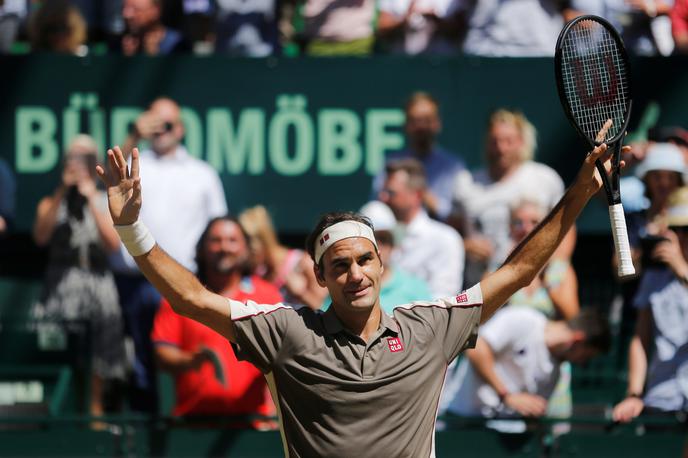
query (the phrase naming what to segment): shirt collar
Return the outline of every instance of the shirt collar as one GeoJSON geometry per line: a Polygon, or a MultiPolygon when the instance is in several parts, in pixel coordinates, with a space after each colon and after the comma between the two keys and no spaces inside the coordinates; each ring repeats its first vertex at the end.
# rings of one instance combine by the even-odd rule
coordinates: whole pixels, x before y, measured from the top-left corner
{"type": "MultiPolygon", "coordinates": [[[[336,315],[333,304],[331,304],[328,310],[323,315],[323,322],[325,329],[328,334],[335,334],[346,329],[336,315]]],[[[382,310],[381,311],[381,317],[380,328],[385,328],[395,334],[399,334],[399,328],[396,320],[382,310]]]]}
{"type": "Polygon", "coordinates": [[[182,161],[186,160],[189,156],[189,154],[185,147],[181,144],[176,147],[176,148],[173,152],[167,155],[160,156],[151,150],[150,151],[153,157],[154,157],[158,160],[163,161],[182,161]]]}
{"type": "Polygon", "coordinates": [[[421,208],[414,218],[409,222],[407,226],[407,230],[411,231],[420,227],[426,226],[426,220],[430,219],[425,209],[421,208]]]}

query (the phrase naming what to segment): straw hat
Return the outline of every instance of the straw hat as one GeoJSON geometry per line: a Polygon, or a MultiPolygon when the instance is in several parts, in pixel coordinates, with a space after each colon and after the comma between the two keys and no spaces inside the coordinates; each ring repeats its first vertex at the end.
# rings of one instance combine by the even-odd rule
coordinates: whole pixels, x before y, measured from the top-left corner
{"type": "Polygon", "coordinates": [[[673,192],[670,196],[668,200],[667,222],[670,227],[688,226],[688,187],[682,187],[673,192]]]}

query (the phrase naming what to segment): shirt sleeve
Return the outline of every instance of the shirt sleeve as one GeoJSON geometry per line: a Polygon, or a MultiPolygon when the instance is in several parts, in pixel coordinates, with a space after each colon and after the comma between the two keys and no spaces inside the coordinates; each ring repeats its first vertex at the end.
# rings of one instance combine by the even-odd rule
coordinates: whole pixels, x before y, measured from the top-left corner
{"type": "Polygon", "coordinates": [[[16,180],[8,164],[0,159],[0,215],[6,219],[13,220],[15,215],[16,180]]]}
{"type": "Polygon", "coordinates": [[[688,1],[682,0],[678,0],[675,4],[670,13],[671,24],[674,37],[682,36],[683,35],[688,34],[688,1]]]}
{"type": "Polygon", "coordinates": [[[174,312],[167,301],[163,298],[160,307],[156,313],[151,334],[151,339],[154,344],[167,344],[179,347],[181,340],[181,321],[183,317],[174,312]]]}
{"type": "Polygon", "coordinates": [[[452,206],[453,204],[452,212],[457,214],[464,215],[466,211],[466,206],[465,204],[466,200],[470,198],[473,185],[473,178],[471,172],[465,169],[459,172],[458,172],[454,180],[453,187],[453,199],[452,206]]]}
{"type": "Polygon", "coordinates": [[[219,177],[215,171],[209,167],[210,172],[209,175],[210,180],[209,182],[210,190],[209,188],[208,213],[211,218],[213,217],[226,215],[228,211],[227,202],[222,183],[219,177]]]}
{"type": "Polygon", "coordinates": [[[395,312],[400,308],[409,308],[416,316],[425,321],[434,334],[436,340],[441,347],[448,363],[452,361],[463,350],[473,348],[476,344],[483,300],[480,285],[478,284],[468,290],[454,296],[428,302],[416,302],[398,307],[395,312]]]}
{"type": "Polygon", "coordinates": [[[528,307],[516,307],[512,306],[501,309],[482,326],[480,334],[482,339],[486,341],[495,354],[501,353],[514,345],[523,336],[534,330],[539,319],[546,319],[540,313],[528,307]]]}
{"type": "Polygon", "coordinates": [[[436,247],[435,254],[433,262],[428,265],[429,274],[428,274],[430,290],[435,297],[443,297],[456,294],[456,292],[461,291],[463,280],[463,273],[465,252],[462,238],[452,229],[447,226],[447,230],[439,233],[435,243],[436,247]]]}
{"type": "Polygon", "coordinates": [[[501,309],[482,326],[480,335],[489,345],[494,354],[499,354],[509,347],[512,341],[512,337],[518,325],[523,323],[523,320],[514,320],[510,312],[515,309],[501,309]]]}
{"type": "Polygon", "coordinates": [[[666,283],[663,279],[658,268],[648,268],[643,273],[635,295],[633,298],[633,304],[634,308],[639,309],[649,308],[651,304],[650,301],[650,296],[655,292],[659,291],[666,283]]]}
{"type": "Polygon", "coordinates": [[[236,339],[233,345],[237,359],[247,361],[253,364],[263,373],[268,373],[272,371],[272,367],[286,341],[289,321],[296,317],[296,313],[292,308],[280,303],[273,305],[258,304],[252,301],[244,303],[228,299],[231,310],[231,317],[236,335],[236,339]]]}
{"type": "Polygon", "coordinates": [[[549,208],[553,208],[559,201],[563,195],[565,191],[565,187],[562,179],[557,172],[552,169],[548,169],[551,172],[550,177],[550,191],[549,202],[547,202],[549,208]]]}

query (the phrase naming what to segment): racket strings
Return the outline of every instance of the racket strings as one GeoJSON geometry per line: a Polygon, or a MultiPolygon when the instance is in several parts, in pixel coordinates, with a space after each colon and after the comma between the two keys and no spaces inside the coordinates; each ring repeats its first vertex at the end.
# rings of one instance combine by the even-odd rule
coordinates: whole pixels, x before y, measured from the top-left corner
{"type": "Polygon", "coordinates": [[[605,140],[608,141],[616,136],[622,128],[630,100],[626,62],[621,53],[619,46],[610,33],[603,25],[591,20],[582,20],[570,29],[562,44],[562,72],[565,94],[573,115],[583,132],[591,139],[595,139],[598,132],[608,118],[613,120],[613,125],[607,133],[605,140]]]}

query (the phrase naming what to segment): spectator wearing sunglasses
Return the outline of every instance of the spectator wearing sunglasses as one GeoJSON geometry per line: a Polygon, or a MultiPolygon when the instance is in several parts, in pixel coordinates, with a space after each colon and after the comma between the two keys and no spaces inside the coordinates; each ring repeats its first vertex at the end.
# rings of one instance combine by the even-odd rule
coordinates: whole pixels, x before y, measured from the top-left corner
{"type": "MultiPolygon", "coordinates": [[[[195,245],[208,222],[213,218],[227,213],[227,206],[222,184],[216,171],[203,161],[192,156],[181,142],[185,132],[179,105],[174,100],[167,98],[157,98],[135,122],[123,147],[128,152],[142,140],[149,142],[149,148],[141,152],[140,161],[145,170],[141,175],[142,182],[146,183],[146,200],[151,203],[146,210],[146,220],[156,228],[156,233],[166,241],[166,249],[169,254],[188,269],[195,272],[195,245]]],[[[125,319],[134,344],[136,358],[133,374],[131,407],[140,411],[153,411],[157,409],[154,368],[150,335],[154,317],[161,301],[160,295],[139,271],[133,259],[122,247],[113,261],[125,319]]]]}

